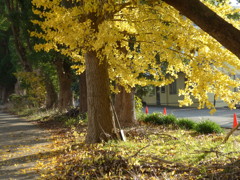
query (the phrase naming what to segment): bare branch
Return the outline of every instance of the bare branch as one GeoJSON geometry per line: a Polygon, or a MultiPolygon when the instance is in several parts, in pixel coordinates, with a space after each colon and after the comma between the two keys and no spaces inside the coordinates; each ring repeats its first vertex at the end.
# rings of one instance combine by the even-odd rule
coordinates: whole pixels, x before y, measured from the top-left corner
{"type": "Polygon", "coordinates": [[[238,125],[229,132],[225,138],[222,143],[226,143],[229,138],[233,133],[233,132],[237,130],[240,125],[240,122],[238,125]]]}

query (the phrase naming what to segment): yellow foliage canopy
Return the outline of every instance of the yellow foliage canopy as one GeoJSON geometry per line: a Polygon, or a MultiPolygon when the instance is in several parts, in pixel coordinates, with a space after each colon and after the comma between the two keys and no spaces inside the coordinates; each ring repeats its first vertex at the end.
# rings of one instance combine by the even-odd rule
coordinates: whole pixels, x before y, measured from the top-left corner
{"type": "MultiPolygon", "coordinates": [[[[240,85],[239,81],[232,78],[240,69],[240,63],[239,59],[206,33],[199,28],[193,25],[193,23],[170,6],[162,2],[155,1],[151,1],[151,4],[146,1],[128,0],[107,1],[85,0],[50,0],[32,0],[34,7],[33,11],[41,17],[42,21],[35,20],[34,23],[38,24],[42,30],[41,32],[32,32],[32,35],[44,39],[45,43],[36,45],[34,49],[47,51],[54,50],[70,57],[74,61],[79,63],[72,68],[76,68],[78,73],[84,72],[84,53],[90,51],[96,51],[98,58],[107,60],[109,75],[111,80],[128,88],[136,85],[140,85],[144,86],[150,84],[161,86],[168,84],[178,77],[179,72],[185,73],[187,79],[186,84],[186,88],[180,91],[180,95],[184,95],[184,100],[180,102],[180,105],[191,105],[193,96],[199,100],[200,104],[200,108],[207,106],[209,108],[214,108],[213,104],[208,100],[207,93],[214,93],[216,98],[220,98],[226,102],[232,109],[236,102],[240,101],[240,94],[231,90],[240,85]]],[[[214,6],[206,4],[221,16],[237,26],[237,22],[226,18],[226,15],[233,12],[232,6],[219,4],[218,6],[214,6]]]]}

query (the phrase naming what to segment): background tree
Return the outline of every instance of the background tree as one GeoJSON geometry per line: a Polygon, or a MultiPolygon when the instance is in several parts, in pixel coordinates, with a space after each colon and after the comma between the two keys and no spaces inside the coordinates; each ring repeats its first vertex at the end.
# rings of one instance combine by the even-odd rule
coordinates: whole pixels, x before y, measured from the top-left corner
{"type": "MultiPolygon", "coordinates": [[[[5,6],[7,13],[8,20],[11,22],[11,29],[15,44],[16,51],[17,53],[22,66],[26,72],[31,72],[33,69],[28,57],[27,56],[27,48],[25,47],[23,37],[27,38],[28,45],[29,43],[29,39],[25,35],[29,34],[25,31],[26,29],[26,24],[24,23],[31,22],[27,19],[29,14],[29,9],[27,8],[31,8],[31,5],[29,1],[7,0],[5,0],[5,6]]],[[[29,45],[28,48],[31,48],[31,45],[29,45]]]]}
{"type": "MultiPolygon", "coordinates": [[[[0,53],[0,97],[1,103],[6,103],[9,96],[11,94],[14,92],[15,82],[16,84],[16,79],[13,74],[15,71],[16,73],[16,68],[11,60],[12,60],[11,57],[9,47],[9,32],[8,30],[4,31],[5,30],[0,30],[0,48],[1,46],[0,53]]],[[[1,24],[0,27],[2,27],[1,24]]]]}
{"type": "Polygon", "coordinates": [[[118,120],[119,120],[121,127],[123,127],[132,126],[136,124],[135,104],[134,98],[135,92],[134,94],[134,89],[131,89],[128,93],[123,86],[118,86],[118,88],[120,92],[115,95],[115,104],[114,104],[118,120]]]}
{"type": "Polygon", "coordinates": [[[61,112],[65,110],[70,108],[73,104],[73,96],[71,88],[72,82],[72,74],[71,70],[70,63],[68,60],[64,59],[60,56],[56,56],[56,60],[55,58],[54,63],[56,67],[58,76],[59,86],[59,91],[60,89],[58,103],[58,108],[61,112]]]}
{"type": "Polygon", "coordinates": [[[46,109],[58,108],[57,107],[58,97],[57,90],[58,84],[57,79],[57,75],[56,70],[52,64],[53,63],[47,62],[43,63],[42,62],[40,66],[41,68],[40,70],[43,77],[44,85],[45,83],[46,93],[46,109]]]}
{"type": "Polygon", "coordinates": [[[86,77],[86,72],[84,71],[83,73],[79,75],[79,107],[80,113],[87,113],[87,92],[86,77]]]}
{"type": "Polygon", "coordinates": [[[12,53],[12,49],[13,44],[11,38],[11,33],[10,24],[7,18],[5,8],[4,2],[1,2],[0,5],[0,48],[1,46],[0,53],[0,99],[1,103],[6,103],[10,94],[14,92],[14,88],[16,81],[16,79],[13,74],[16,70],[17,66],[14,60],[12,53]]]}
{"type": "MultiPolygon", "coordinates": [[[[1,4],[1,18],[5,18],[7,20],[2,22],[7,22],[7,27],[5,31],[8,30],[7,37],[9,40],[9,46],[11,47],[9,51],[9,56],[5,58],[5,62],[14,59],[13,65],[17,67],[17,71],[22,73],[16,73],[22,76],[18,78],[23,80],[23,75],[22,71],[29,73],[29,76],[32,76],[32,74],[45,77],[41,79],[44,81],[46,93],[46,101],[45,99],[47,109],[56,107],[57,101],[58,99],[56,90],[60,89],[59,94],[59,108],[60,110],[69,108],[72,104],[72,96],[71,83],[65,83],[67,78],[71,75],[67,74],[68,71],[69,73],[70,65],[61,68],[59,64],[53,63],[56,58],[56,53],[47,53],[42,51],[36,53],[33,48],[33,44],[36,43],[36,38],[30,36],[29,32],[34,30],[38,31],[37,26],[33,25],[31,21],[36,18],[39,19],[38,17],[34,15],[31,9],[32,5],[30,0],[23,1],[15,0],[4,0],[1,4]],[[55,83],[56,79],[56,75],[59,75],[59,84],[55,83]],[[58,84],[60,88],[58,88],[57,88],[58,84]],[[58,71],[55,70],[58,68],[58,71]],[[70,95],[67,97],[65,96],[70,95]]],[[[16,86],[19,93],[21,88],[26,87],[25,85],[21,85],[20,80],[16,86]]],[[[1,79],[6,78],[5,72],[9,69],[4,69],[6,71],[1,71],[1,73],[4,73],[1,79]]],[[[14,92],[12,87],[12,91],[7,91],[9,94],[14,92]]],[[[4,83],[11,82],[4,79],[4,83]]],[[[28,90],[24,92],[29,92],[28,90]]],[[[22,93],[19,95],[23,95],[22,93]]]]}

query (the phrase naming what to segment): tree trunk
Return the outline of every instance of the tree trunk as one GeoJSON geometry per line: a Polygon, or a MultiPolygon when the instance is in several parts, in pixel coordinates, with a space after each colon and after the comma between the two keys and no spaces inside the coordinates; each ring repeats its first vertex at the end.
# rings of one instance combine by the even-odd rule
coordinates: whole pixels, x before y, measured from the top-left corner
{"type": "Polygon", "coordinates": [[[6,101],[6,87],[2,87],[0,84],[0,105],[4,104],[6,101]]]}
{"type": "MultiPolygon", "coordinates": [[[[26,50],[20,37],[20,29],[14,20],[10,18],[11,24],[11,29],[13,34],[16,50],[20,60],[21,65],[22,65],[24,70],[27,72],[33,72],[32,67],[27,58],[26,54],[26,50]]],[[[20,11],[18,6],[18,2],[15,3],[14,1],[6,0],[5,1],[5,3],[8,11],[9,17],[10,15],[10,14],[15,12],[15,13],[20,11]]]]}
{"type": "Polygon", "coordinates": [[[60,112],[64,112],[63,111],[68,109],[73,105],[72,98],[72,92],[71,87],[72,81],[71,68],[69,64],[63,60],[59,59],[55,61],[59,82],[59,89],[60,89],[58,101],[58,108],[60,112]]]}
{"type": "Polygon", "coordinates": [[[200,1],[198,0],[162,0],[164,1],[178,10],[184,15],[190,19],[202,29],[222,44],[222,45],[233,53],[240,59],[240,31],[234,27],[233,26],[233,25],[227,22],[206,6],[200,1]]]}
{"type": "Polygon", "coordinates": [[[26,72],[33,72],[32,67],[29,62],[26,55],[26,50],[24,46],[23,45],[23,44],[20,39],[19,30],[16,26],[12,25],[12,30],[14,38],[15,45],[17,53],[20,59],[20,61],[23,67],[26,72]]]}
{"type": "Polygon", "coordinates": [[[86,70],[87,89],[88,115],[88,127],[86,139],[86,143],[98,143],[102,141],[100,140],[106,141],[114,137],[113,116],[110,100],[109,79],[107,64],[105,60],[99,64],[100,62],[96,55],[96,51],[90,51],[85,54],[86,70]]]}
{"type": "Polygon", "coordinates": [[[46,109],[49,109],[56,108],[57,102],[58,99],[57,94],[55,90],[54,86],[49,76],[47,75],[49,74],[43,73],[44,75],[44,81],[46,89],[46,109]]]}
{"type": "Polygon", "coordinates": [[[80,75],[79,80],[79,87],[80,91],[79,98],[79,105],[80,105],[79,107],[80,113],[87,113],[87,91],[86,76],[86,71],[85,71],[80,75]]]}
{"type": "Polygon", "coordinates": [[[120,93],[116,94],[115,97],[115,108],[118,118],[119,121],[121,126],[123,127],[127,127],[132,125],[136,123],[135,107],[134,100],[134,91],[132,91],[129,93],[127,93],[124,87],[120,86],[118,86],[120,93]]]}

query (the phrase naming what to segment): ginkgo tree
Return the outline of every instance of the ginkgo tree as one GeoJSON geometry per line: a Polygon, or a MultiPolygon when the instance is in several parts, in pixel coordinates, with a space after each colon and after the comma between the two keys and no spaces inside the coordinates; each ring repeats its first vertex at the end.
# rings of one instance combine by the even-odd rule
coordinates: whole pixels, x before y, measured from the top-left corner
{"type": "MultiPolygon", "coordinates": [[[[187,79],[186,84],[186,88],[181,90],[179,94],[185,96],[179,105],[191,105],[193,96],[200,101],[199,108],[206,107],[214,109],[214,105],[208,100],[208,93],[214,93],[216,97],[221,99],[228,103],[229,107],[233,108],[235,103],[240,100],[240,94],[231,90],[240,85],[238,81],[231,78],[240,68],[240,63],[239,59],[206,33],[199,28],[193,25],[193,23],[172,7],[162,1],[153,0],[149,1],[139,0],[103,0],[99,1],[93,0],[50,0],[33,0],[34,9],[34,13],[40,16],[42,20],[33,22],[41,26],[42,32],[32,32],[32,35],[45,40],[45,43],[40,44],[36,44],[35,49],[48,51],[53,50],[57,51],[67,56],[71,57],[72,61],[79,62],[79,66],[74,66],[80,74],[86,69],[88,104],[88,131],[86,139],[87,143],[94,143],[114,137],[114,121],[111,104],[110,95],[110,89],[113,91],[118,91],[113,84],[117,84],[123,86],[128,90],[137,85],[145,86],[150,84],[160,86],[169,84],[177,78],[179,72],[185,73],[187,79]],[[66,3],[71,5],[66,7],[66,3]],[[156,56],[161,57],[156,60],[156,56]]],[[[220,12],[223,19],[228,14],[232,12],[232,7],[225,5],[220,5],[213,10],[220,12]]]]}

